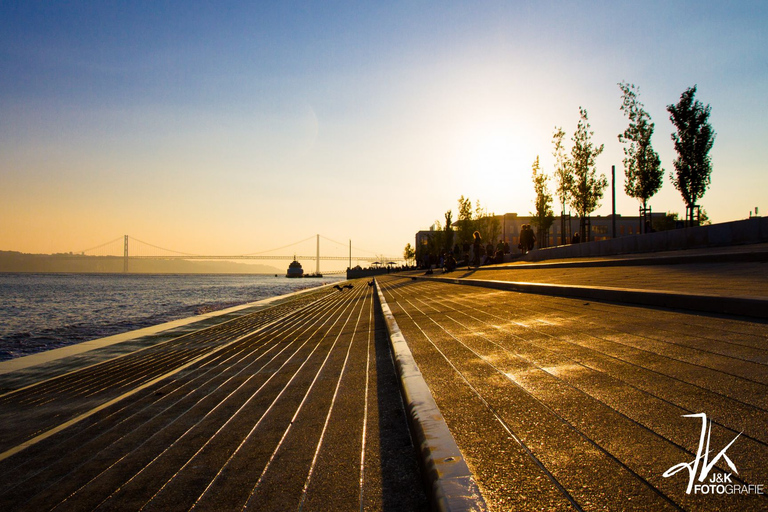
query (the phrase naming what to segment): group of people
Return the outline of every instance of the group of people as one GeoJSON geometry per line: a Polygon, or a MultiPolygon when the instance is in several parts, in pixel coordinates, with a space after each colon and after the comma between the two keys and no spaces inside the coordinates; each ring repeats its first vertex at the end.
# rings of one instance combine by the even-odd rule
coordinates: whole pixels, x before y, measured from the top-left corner
{"type": "MultiPolygon", "coordinates": [[[[508,242],[500,240],[495,245],[491,242],[484,244],[480,232],[475,230],[471,243],[465,242],[461,245],[455,244],[453,250],[442,253],[439,258],[439,266],[446,272],[450,272],[456,269],[461,261],[469,267],[479,267],[483,265],[498,263],[503,263],[505,255],[510,253],[510,246],[508,242]]],[[[518,248],[523,255],[534,249],[536,237],[530,225],[526,224],[521,227],[518,248]]]]}
{"type": "Polygon", "coordinates": [[[478,267],[485,264],[500,263],[504,262],[504,255],[510,253],[510,247],[507,242],[499,241],[494,247],[493,243],[483,244],[482,238],[479,232],[474,231],[472,243],[466,242],[461,245],[455,244],[453,251],[444,253],[441,257],[441,265],[445,272],[449,272],[455,270],[458,265],[458,262],[462,261],[469,267],[473,266],[478,267]]]}

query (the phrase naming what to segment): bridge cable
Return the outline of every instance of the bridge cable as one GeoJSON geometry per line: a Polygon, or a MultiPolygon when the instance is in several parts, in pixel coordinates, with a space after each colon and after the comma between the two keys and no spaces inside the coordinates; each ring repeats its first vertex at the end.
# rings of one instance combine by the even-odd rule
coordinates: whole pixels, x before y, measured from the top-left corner
{"type": "Polygon", "coordinates": [[[121,237],[115,239],[97,246],[93,247],[80,251],[76,251],[75,254],[82,253],[83,253],[101,248],[119,241],[120,241],[124,240],[123,239],[122,235],[121,237]]]}
{"type": "Polygon", "coordinates": [[[196,254],[188,253],[169,249],[157,246],[137,239],[133,237],[128,237],[132,240],[153,248],[156,249],[177,254],[187,256],[196,256],[196,254]]]}
{"type": "MultiPolygon", "coordinates": [[[[341,243],[337,241],[328,238],[322,235],[320,235],[323,239],[337,244],[343,246],[348,247],[348,244],[341,243]]],[[[374,251],[372,251],[352,246],[352,250],[353,249],[358,251],[367,252],[374,255],[378,254],[374,251]]]]}
{"type": "Polygon", "coordinates": [[[252,256],[261,255],[265,253],[279,250],[300,244],[314,238],[317,235],[313,235],[307,238],[284,246],[263,251],[245,254],[242,256],[252,256]]]}

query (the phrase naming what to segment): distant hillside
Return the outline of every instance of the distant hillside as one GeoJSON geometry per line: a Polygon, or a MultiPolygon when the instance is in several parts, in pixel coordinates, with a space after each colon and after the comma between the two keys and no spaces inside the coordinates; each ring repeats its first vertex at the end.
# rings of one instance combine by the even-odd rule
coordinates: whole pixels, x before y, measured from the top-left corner
{"type": "MultiPolygon", "coordinates": [[[[63,254],[46,255],[42,254],[28,254],[12,251],[0,251],[0,272],[35,272],[44,273],[48,272],[67,273],[123,273],[123,258],[111,256],[90,256],[63,254]]],[[[172,273],[204,273],[285,274],[286,270],[271,266],[260,264],[253,264],[225,261],[193,261],[152,259],[129,260],[129,273],[153,273],[157,274],[172,273]]]]}

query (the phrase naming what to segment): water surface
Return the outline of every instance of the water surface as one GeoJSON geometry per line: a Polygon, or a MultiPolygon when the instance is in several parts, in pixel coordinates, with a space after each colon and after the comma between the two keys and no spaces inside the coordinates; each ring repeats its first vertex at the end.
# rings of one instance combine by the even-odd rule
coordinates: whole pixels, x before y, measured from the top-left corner
{"type": "Polygon", "coordinates": [[[0,273],[0,361],[41,351],[121,333],[165,322],[289,293],[342,279],[335,276],[319,279],[294,279],[262,275],[185,274],[180,275],[96,274],[22,274],[0,273]]]}

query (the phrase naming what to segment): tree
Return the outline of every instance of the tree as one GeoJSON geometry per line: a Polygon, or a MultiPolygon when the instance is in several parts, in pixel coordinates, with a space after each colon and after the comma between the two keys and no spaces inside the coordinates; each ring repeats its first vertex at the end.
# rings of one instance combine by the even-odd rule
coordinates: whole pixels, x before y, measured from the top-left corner
{"type": "Polygon", "coordinates": [[[472,242],[472,234],[475,228],[474,227],[473,213],[471,200],[462,195],[458,201],[458,218],[457,222],[459,243],[463,244],[472,242]]]}
{"type": "Polygon", "coordinates": [[[595,164],[596,158],[603,152],[604,145],[596,146],[591,142],[594,132],[590,131],[590,127],[586,110],[579,106],[580,114],[580,119],[577,126],[577,130],[572,138],[573,144],[571,152],[570,166],[572,170],[574,181],[570,203],[579,216],[580,224],[581,240],[588,241],[586,226],[586,217],[600,206],[599,202],[603,195],[603,191],[608,184],[607,179],[602,173],[598,176],[595,164]]]}
{"type": "Polygon", "coordinates": [[[556,193],[561,206],[561,244],[566,244],[566,233],[565,224],[566,204],[569,202],[573,187],[574,181],[569,159],[566,153],[563,141],[566,133],[560,128],[556,127],[552,140],[554,147],[553,155],[555,158],[555,163],[554,176],[557,184],[556,193]]]}
{"type": "Polygon", "coordinates": [[[712,223],[707,213],[704,208],[700,208],[698,222],[699,220],[699,225],[711,225],[712,223]]]}
{"type": "Polygon", "coordinates": [[[547,184],[549,177],[540,170],[539,157],[537,156],[532,166],[532,178],[534,186],[535,196],[535,213],[532,213],[532,218],[531,222],[537,227],[539,244],[540,248],[548,246],[549,230],[554,222],[554,216],[552,208],[552,197],[548,190],[547,184]]]}
{"type": "Polygon", "coordinates": [[[633,85],[623,82],[618,84],[622,92],[622,104],[620,108],[629,119],[629,125],[623,133],[618,135],[619,142],[625,144],[624,151],[625,191],[628,196],[640,200],[644,211],[647,210],[647,201],[662,187],[664,170],[660,165],[660,159],[657,153],[652,149],[651,140],[654,129],[654,125],[644,107],[637,97],[640,90],[633,85]]]}
{"type": "Polygon", "coordinates": [[[407,263],[412,261],[415,257],[416,255],[415,251],[411,245],[410,243],[407,243],[404,249],[404,253],[403,254],[404,258],[407,263]]]}
{"type": "Polygon", "coordinates": [[[452,224],[452,211],[448,210],[445,214],[445,233],[444,248],[444,252],[452,252],[453,247],[454,243],[454,230],[452,224]]]}
{"type": "Polygon", "coordinates": [[[492,213],[487,217],[487,224],[486,231],[489,237],[485,240],[496,242],[498,242],[502,235],[502,229],[501,222],[494,212],[490,212],[492,213]]]}
{"type": "Polygon", "coordinates": [[[674,160],[675,175],[671,177],[672,184],[679,190],[686,205],[686,220],[692,225],[694,218],[694,210],[696,203],[704,194],[710,184],[712,167],[709,152],[713,145],[716,135],[708,121],[711,109],[709,105],[704,106],[700,101],[694,99],[697,86],[696,85],[683,92],[678,103],[674,105],[668,105],[667,110],[670,114],[670,118],[677,131],[671,135],[678,157],[674,160]]]}
{"type": "Polygon", "coordinates": [[[676,213],[668,212],[662,217],[655,220],[654,224],[654,228],[658,231],[664,231],[676,229],[679,215],[676,213]]]}
{"type": "Polygon", "coordinates": [[[486,241],[487,237],[486,229],[487,211],[483,208],[479,199],[477,199],[476,202],[474,217],[475,220],[474,223],[475,230],[479,231],[484,241],[486,241]]]}
{"type": "Polygon", "coordinates": [[[439,220],[436,220],[430,230],[430,235],[428,239],[428,246],[429,254],[437,260],[445,247],[445,232],[439,220]]]}
{"type": "Polygon", "coordinates": [[[475,230],[479,231],[482,239],[484,243],[495,242],[501,237],[501,223],[494,213],[488,213],[486,209],[482,207],[481,202],[477,199],[475,209],[473,225],[475,230]]]}

